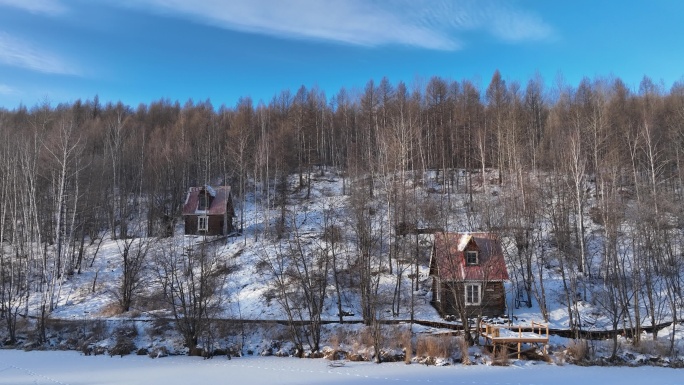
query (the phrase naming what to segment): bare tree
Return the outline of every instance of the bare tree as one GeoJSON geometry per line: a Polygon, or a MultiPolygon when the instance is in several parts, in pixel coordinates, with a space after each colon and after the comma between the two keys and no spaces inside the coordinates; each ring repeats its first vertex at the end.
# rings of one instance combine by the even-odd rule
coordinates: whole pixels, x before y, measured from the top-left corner
{"type": "MultiPolygon", "coordinates": [[[[162,288],[164,297],[174,318],[176,327],[183,337],[190,356],[202,353],[197,348],[200,337],[209,332],[210,322],[219,314],[224,297],[222,290],[231,269],[220,257],[216,250],[204,243],[197,245],[186,245],[182,248],[169,241],[167,247],[155,249],[154,253],[157,279],[162,288]]],[[[205,345],[205,349],[211,349],[205,345]]]]}
{"type": "Polygon", "coordinates": [[[8,333],[7,343],[11,345],[17,341],[17,318],[27,305],[30,293],[30,278],[32,274],[29,250],[31,246],[29,235],[15,225],[22,222],[22,205],[25,200],[21,187],[21,178],[18,172],[17,151],[7,147],[8,141],[5,142],[0,153],[0,316],[6,325],[8,333]],[[7,248],[4,240],[10,240],[9,244],[7,248]],[[9,226],[12,222],[15,226],[9,226]]]}
{"type": "Polygon", "coordinates": [[[116,244],[119,247],[121,268],[122,274],[117,295],[119,304],[123,312],[129,311],[137,295],[143,287],[147,256],[154,241],[154,238],[131,238],[119,239],[116,244]]]}
{"type": "Polygon", "coordinates": [[[340,222],[339,214],[334,208],[330,207],[325,210],[323,214],[323,234],[322,238],[321,251],[330,255],[330,266],[333,284],[335,288],[336,304],[340,323],[342,323],[345,312],[343,308],[342,288],[343,284],[343,271],[348,269],[348,260],[346,264],[341,254],[343,253],[342,246],[344,243],[344,237],[343,228],[340,222]]]}

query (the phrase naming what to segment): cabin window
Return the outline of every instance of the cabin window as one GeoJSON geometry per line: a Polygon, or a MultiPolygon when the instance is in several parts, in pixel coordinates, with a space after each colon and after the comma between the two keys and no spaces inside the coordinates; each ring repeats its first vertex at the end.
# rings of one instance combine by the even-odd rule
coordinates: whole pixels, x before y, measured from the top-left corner
{"type": "Polygon", "coordinates": [[[208,199],[207,192],[205,191],[201,191],[199,195],[198,210],[203,211],[207,210],[208,206],[208,199]]]}
{"type": "Polygon", "coordinates": [[[466,265],[477,265],[478,263],[478,252],[476,251],[466,251],[466,265]]]}
{"type": "Polygon", "coordinates": [[[208,230],[208,217],[206,216],[199,216],[198,219],[198,231],[203,232],[209,231],[208,230]]]}
{"type": "Polygon", "coordinates": [[[481,284],[465,284],[465,301],[466,305],[481,305],[481,284]]]}

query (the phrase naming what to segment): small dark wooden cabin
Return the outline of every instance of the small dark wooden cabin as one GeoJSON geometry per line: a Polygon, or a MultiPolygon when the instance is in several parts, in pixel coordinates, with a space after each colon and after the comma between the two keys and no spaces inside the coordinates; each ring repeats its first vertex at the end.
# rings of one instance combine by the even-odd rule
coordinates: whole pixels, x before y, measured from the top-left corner
{"type": "Polygon", "coordinates": [[[458,317],[465,313],[470,318],[480,316],[496,317],[505,314],[506,304],[504,281],[509,279],[505,261],[500,241],[495,234],[481,232],[479,233],[436,233],[430,264],[430,274],[433,278],[432,289],[433,294],[432,303],[442,316],[450,315],[458,317]]]}
{"type": "Polygon", "coordinates": [[[188,192],[183,208],[182,214],[184,218],[186,235],[227,235],[234,231],[233,222],[235,215],[232,202],[231,190],[230,186],[221,186],[213,188],[209,186],[203,186],[201,187],[191,187],[188,192]]]}

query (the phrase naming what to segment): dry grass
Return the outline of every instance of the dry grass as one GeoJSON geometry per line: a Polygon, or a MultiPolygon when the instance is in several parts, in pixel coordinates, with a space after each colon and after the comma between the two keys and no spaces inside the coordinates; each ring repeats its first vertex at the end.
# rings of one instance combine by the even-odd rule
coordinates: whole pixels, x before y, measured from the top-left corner
{"type": "MultiPolygon", "coordinates": [[[[369,347],[375,346],[374,345],[373,331],[371,326],[367,326],[360,330],[356,336],[355,340],[359,345],[369,347]]],[[[379,334],[382,335],[382,333],[379,334]]]]}
{"type": "Polygon", "coordinates": [[[451,336],[421,336],[417,338],[416,347],[416,355],[421,357],[451,358],[459,349],[458,338],[451,336]]]}
{"type": "Polygon", "coordinates": [[[588,357],[589,352],[589,348],[588,344],[586,340],[581,339],[579,340],[574,340],[569,343],[566,349],[566,354],[569,358],[575,362],[580,362],[586,360],[588,357]]]}
{"type": "Polygon", "coordinates": [[[328,343],[333,350],[339,350],[342,343],[342,340],[340,336],[336,333],[332,335],[328,338],[328,343]]]}
{"type": "Polygon", "coordinates": [[[100,311],[97,315],[99,316],[106,317],[110,317],[114,316],[119,315],[123,312],[123,310],[120,305],[116,302],[111,302],[106,305],[102,307],[100,311]]]}
{"type": "Polygon", "coordinates": [[[510,361],[507,347],[505,346],[501,346],[496,349],[496,350],[492,356],[492,365],[497,366],[508,366],[510,365],[510,361]]]}
{"type": "Polygon", "coordinates": [[[409,343],[411,338],[411,333],[409,329],[404,326],[400,325],[394,325],[389,327],[389,329],[386,334],[388,336],[386,339],[386,347],[390,349],[402,349],[407,346],[406,342],[408,338],[409,343]]]}
{"type": "Polygon", "coordinates": [[[354,335],[350,335],[349,337],[352,341],[352,352],[359,353],[364,357],[364,360],[369,361],[377,354],[381,354],[382,349],[385,345],[388,338],[385,334],[388,330],[385,328],[381,328],[378,330],[374,330],[372,325],[363,328],[354,335]],[[378,343],[381,349],[376,353],[375,348],[374,331],[377,333],[378,343]]]}
{"type": "Polygon", "coordinates": [[[339,327],[341,328],[335,328],[333,333],[331,333],[328,342],[331,347],[335,350],[337,350],[344,346],[350,345],[354,342],[350,340],[350,335],[349,331],[345,328],[339,327]]]}
{"type": "Polygon", "coordinates": [[[48,334],[52,333],[61,334],[74,334],[82,330],[83,325],[81,323],[73,322],[67,320],[47,318],[45,321],[46,330],[48,334]]]}
{"type": "Polygon", "coordinates": [[[139,294],[136,298],[135,303],[136,307],[144,311],[149,311],[166,308],[167,304],[163,293],[161,290],[155,291],[150,290],[150,291],[139,294]]]}
{"type": "Polygon", "coordinates": [[[668,344],[658,340],[646,339],[648,340],[643,340],[636,346],[634,346],[635,351],[641,354],[659,356],[668,356],[670,353],[668,344]]]}
{"type": "Polygon", "coordinates": [[[411,331],[407,328],[403,326],[389,325],[384,325],[378,330],[373,329],[373,327],[364,327],[356,331],[348,331],[348,329],[340,328],[336,329],[329,337],[328,342],[331,348],[336,351],[342,349],[349,352],[350,356],[361,355],[364,360],[371,360],[375,355],[374,332],[378,333],[380,349],[378,353],[382,356],[382,361],[395,361],[403,359],[410,361],[413,356],[412,354],[411,331]],[[399,350],[403,350],[405,354],[398,353],[399,350]]]}
{"type": "Polygon", "coordinates": [[[469,352],[469,343],[462,337],[458,337],[456,342],[457,342],[462,358],[462,363],[465,365],[469,365],[472,363],[470,359],[469,352]]]}
{"type": "Polygon", "coordinates": [[[400,337],[401,344],[403,345],[404,351],[404,362],[407,364],[411,364],[413,356],[412,336],[410,330],[405,330],[400,337]]]}

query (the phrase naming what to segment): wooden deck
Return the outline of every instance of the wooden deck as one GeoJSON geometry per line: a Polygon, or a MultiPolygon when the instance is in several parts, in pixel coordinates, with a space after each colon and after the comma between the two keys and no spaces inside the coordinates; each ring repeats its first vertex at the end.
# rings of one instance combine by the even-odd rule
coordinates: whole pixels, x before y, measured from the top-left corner
{"type": "Polygon", "coordinates": [[[498,345],[501,349],[508,345],[517,345],[517,356],[519,360],[521,356],[522,343],[535,344],[541,344],[543,353],[546,354],[546,345],[549,340],[549,331],[548,324],[544,324],[532,322],[531,326],[527,325],[510,325],[509,326],[484,324],[484,328],[480,325],[480,335],[485,339],[485,343],[492,346],[494,354],[498,345]]]}

